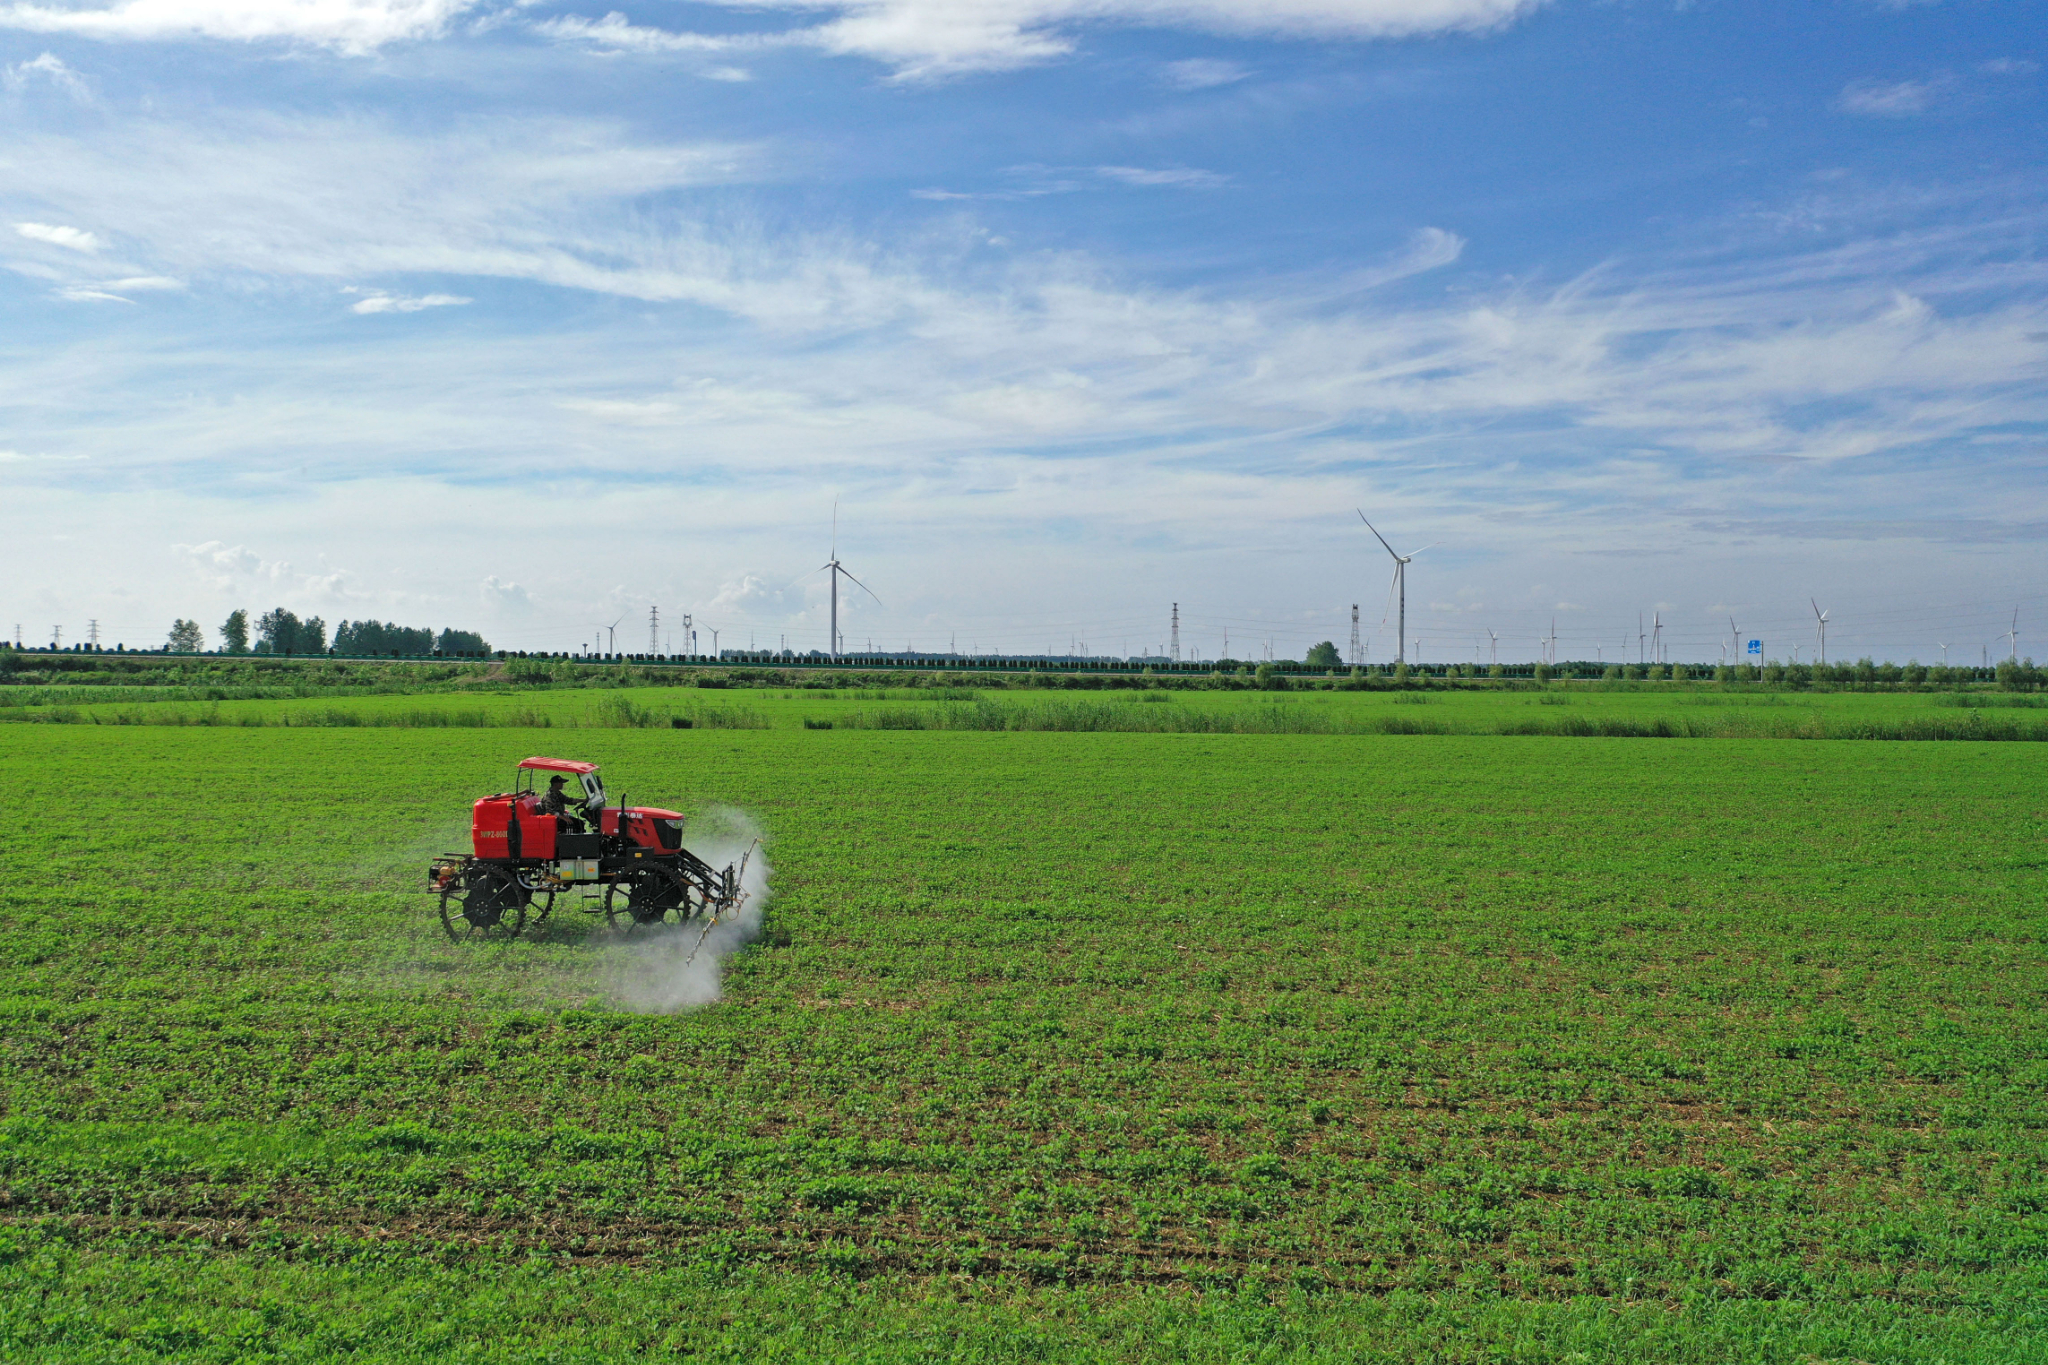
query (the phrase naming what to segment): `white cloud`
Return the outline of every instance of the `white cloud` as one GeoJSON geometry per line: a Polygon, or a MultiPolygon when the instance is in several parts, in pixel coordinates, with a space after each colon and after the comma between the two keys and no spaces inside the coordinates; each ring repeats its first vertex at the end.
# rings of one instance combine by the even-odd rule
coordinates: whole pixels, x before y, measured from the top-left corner
{"type": "Polygon", "coordinates": [[[781,608],[787,602],[788,590],[774,586],[757,574],[743,573],[725,580],[717,593],[705,610],[713,615],[762,615],[781,608]]]}
{"type": "Polygon", "coordinates": [[[669,421],[678,412],[677,404],[667,401],[627,401],[588,399],[563,399],[556,405],[561,408],[613,421],[640,424],[669,421]]]}
{"type": "Polygon", "coordinates": [[[1151,169],[1122,166],[1099,166],[1093,169],[1098,176],[1132,186],[1207,189],[1219,188],[1229,183],[1229,177],[1207,170],[1184,168],[1151,169]]]}
{"type": "Polygon", "coordinates": [[[292,575],[291,564],[281,561],[267,561],[244,545],[229,546],[217,540],[194,545],[176,544],[171,546],[172,553],[187,563],[212,587],[223,591],[245,586],[279,585],[287,581],[292,575]]]}
{"type": "Polygon", "coordinates": [[[149,275],[61,287],[57,291],[58,296],[70,301],[87,302],[110,302],[133,303],[126,295],[130,293],[180,290],[186,287],[183,282],[169,277],[149,275]]]}
{"type": "Polygon", "coordinates": [[[380,290],[372,291],[349,289],[345,293],[363,293],[367,294],[352,305],[350,311],[363,315],[418,312],[430,308],[467,305],[474,301],[467,297],[441,293],[433,293],[417,296],[393,295],[380,290]]]}
{"type": "Polygon", "coordinates": [[[480,596],[485,605],[502,611],[525,612],[533,606],[528,590],[516,582],[503,580],[494,575],[485,578],[480,585],[480,596]]]}
{"type": "Polygon", "coordinates": [[[1874,117],[1908,117],[1925,112],[1938,96],[1941,82],[1935,80],[1888,82],[1863,80],[1850,83],[1838,96],[1838,107],[1847,112],[1874,117]]]}
{"type": "Polygon", "coordinates": [[[82,78],[54,54],[46,52],[33,59],[0,68],[0,84],[13,93],[24,90],[37,80],[45,81],[82,103],[90,101],[90,92],[82,78]]]}
{"type": "Polygon", "coordinates": [[[1198,58],[1167,63],[1161,75],[1164,83],[1181,90],[1195,90],[1222,86],[1246,79],[1251,73],[1249,69],[1236,62],[1216,59],[1198,58]]]}
{"type": "Polygon", "coordinates": [[[112,5],[59,6],[29,3],[0,4],[0,28],[75,35],[106,40],[169,40],[199,38],[233,41],[293,41],[358,54],[395,42],[430,38],[443,34],[452,20],[475,6],[477,0],[124,0],[112,5]]]}
{"type": "Polygon", "coordinates": [[[21,237],[85,253],[97,252],[104,244],[95,234],[75,227],[29,222],[15,223],[16,231],[21,237]]]}
{"type": "Polygon", "coordinates": [[[1979,69],[1989,74],[2012,75],[2032,74],[2040,69],[2039,64],[2031,60],[2002,58],[1986,61],[1980,64],[1979,69]]]}
{"type": "MultiPolygon", "coordinates": [[[[718,51],[741,45],[800,44],[889,63],[903,79],[942,77],[1030,65],[1068,55],[1075,47],[1074,29],[1093,24],[1182,29],[1210,33],[1304,39],[1378,39],[1496,28],[1537,7],[1543,0],[711,0],[731,8],[780,12],[831,12],[826,22],[782,32],[736,35],[678,33],[635,26],[616,12],[596,21],[571,17],[536,26],[559,40],[588,42],[615,51],[718,51]]],[[[1227,63],[1186,62],[1168,67],[1169,77],[1196,85],[1225,83],[1227,63]]]]}
{"type": "Polygon", "coordinates": [[[566,16],[533,24],[534,31],[558,41],[582,43],[605,51],[651,53],[704,52],[724,52],[743,47],[763,48],[772,40],[768,35],[709,35],[690,32],[676,32],[631,23],[623,13],[612,12],[595,21],[578,16],[566,16]]]}

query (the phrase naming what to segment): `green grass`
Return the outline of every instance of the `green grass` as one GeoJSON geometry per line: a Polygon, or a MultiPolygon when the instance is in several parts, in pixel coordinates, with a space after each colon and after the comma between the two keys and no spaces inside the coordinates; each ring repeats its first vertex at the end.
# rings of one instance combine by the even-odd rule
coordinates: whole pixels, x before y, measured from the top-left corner
{"type": "Polygon", "coordinates": [[[934,730],[1285,734],[1509,734],[1623,738],[1716,738],[2048,740],[2048,716],[2038,695],[1985,692],[1776,692],[1746,686],[1580,683],[1533,687],[1349,691],[1302,687],[1286,691],[995,689],[936,687],[881,689],[635,687],[327,697],[272,697],[217,701],[41,700],[0,711],[0,719],[77,724],[221,727],[617,729],[621,728],[934,730]]]}
{"type": "MultiPolygon", "coordinates": [[[[1687,742],[1496,736],[805,731],[800,720],[924,702],[724,693],[704,700],[759,710],[770,730],[13,726],[1,733],[18,793],[0,864],[0,1324],[9,1357],[620,1358],[681,1346],[705,1358],[1324,1359],[2034,1360],[2048,1256],[2041,751],[2030,745],[1687,742]],[[419,893],[426,855],[461,845],[468,804],[534,750],[596,759],[629,800],[745,806],[765,823],[776,870],[768,938],[729,964],[724,1003],[675,1017],[619,1008],[620,950],[576,914],[511,947],[447,945],[419,893]]],[[[1455,711],[1467,698],[1334,693],[1289,705],[1455,711]]],[[[1271,705],[1245,693],[1131,707],[1271,705]]],[[[1624,691],[1544,709],[1647,705],[1624,691]]]]}

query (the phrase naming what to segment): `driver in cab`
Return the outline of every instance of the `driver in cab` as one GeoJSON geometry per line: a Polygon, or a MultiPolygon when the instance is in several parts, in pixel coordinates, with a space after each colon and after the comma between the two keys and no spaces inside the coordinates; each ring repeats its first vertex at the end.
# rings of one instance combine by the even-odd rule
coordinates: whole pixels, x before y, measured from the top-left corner
{"type": "Polygon", "coordinates": [[[583,821],[571,811],[572,804],[580,808],[581,801],[572,802],[565,792],[566,779],[559,774],[550,779],[548,791],[538,802],[538,814],[558,816],[558,828],[571,832],[584,833],[585,826],[583,821]]]}

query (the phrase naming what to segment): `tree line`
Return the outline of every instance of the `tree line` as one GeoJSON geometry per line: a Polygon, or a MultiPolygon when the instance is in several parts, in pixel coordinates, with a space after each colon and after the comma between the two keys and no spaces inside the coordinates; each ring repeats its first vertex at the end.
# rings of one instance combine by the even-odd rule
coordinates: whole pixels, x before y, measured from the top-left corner
{"type": "MultiPolygon", "coordinates": [[[[452,629],[411,628],[373,620],[342,621],[335,627],[331,647],[335,654],[357,656],[487,654],[492,648],[477,632],[452,629]]],[[[329,653],[328,627],[319,615],[302,619],[280,606],[255,618],[253,642],[248,611],[237,609],[220,626],[221,653],[232,655],[316,655],[329,653]]],[[[199,653],[205,649],[205,633],[196,621],[178,617],[169,632],[166,645],[173,653],[199,653]]]]}

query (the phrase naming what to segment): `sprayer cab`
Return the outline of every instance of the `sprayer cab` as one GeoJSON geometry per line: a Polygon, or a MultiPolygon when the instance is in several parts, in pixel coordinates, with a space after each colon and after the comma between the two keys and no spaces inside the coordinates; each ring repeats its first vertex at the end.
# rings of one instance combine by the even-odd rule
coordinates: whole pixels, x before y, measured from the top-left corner
{"type": "Polygon", "coordinates": [[[480,798],[472,804],[472,851],[436,858],[430,868],[430,890],[441,895],[443,924],[453,939],[472,937],[479,928],[499,932],[511,916],[523,924],[528,906],[540,905],[536,922],[546,919],[557,893],[580,887],[615,927],[649,926],[672,915],[679,921],[701,916],[714,921],[738,906],[741,865],[715,870],[681,846],[686,817],[668,808],[609,806],[596,764],[537,756],[516,765],[512,790],[480,798]]]}

